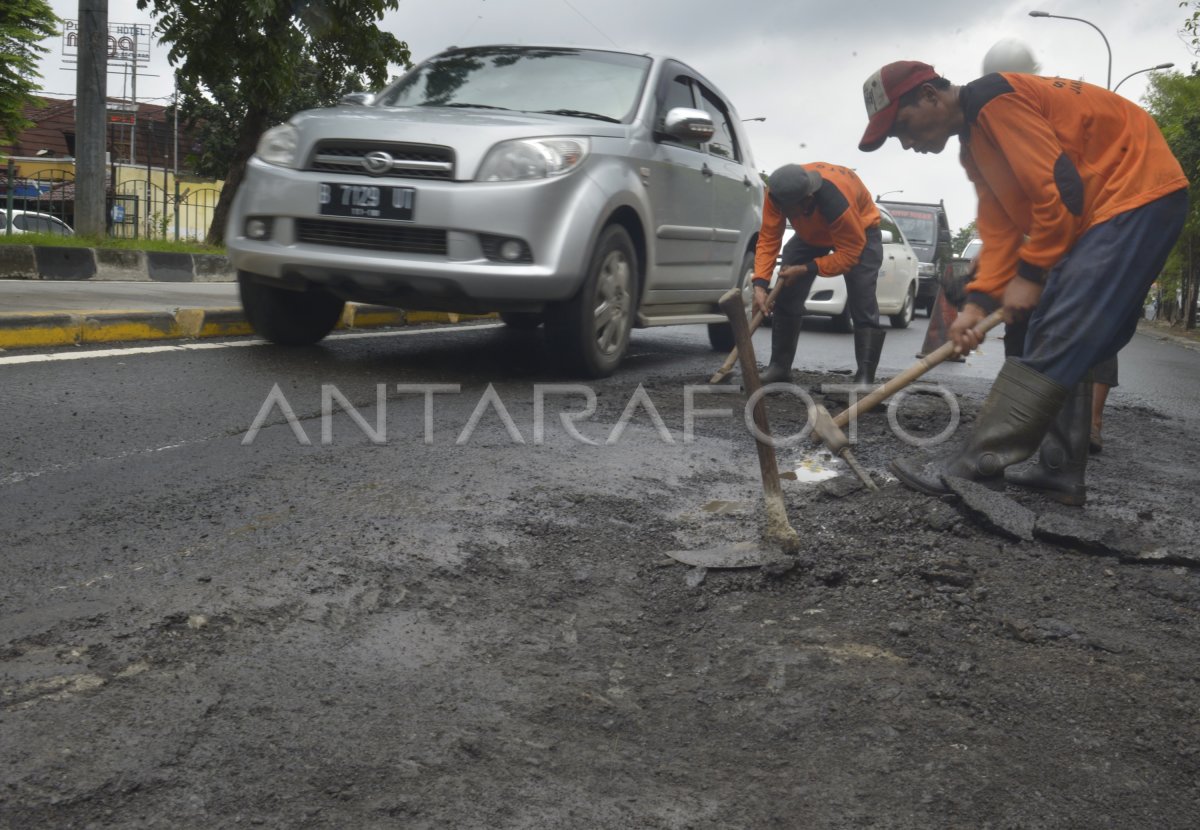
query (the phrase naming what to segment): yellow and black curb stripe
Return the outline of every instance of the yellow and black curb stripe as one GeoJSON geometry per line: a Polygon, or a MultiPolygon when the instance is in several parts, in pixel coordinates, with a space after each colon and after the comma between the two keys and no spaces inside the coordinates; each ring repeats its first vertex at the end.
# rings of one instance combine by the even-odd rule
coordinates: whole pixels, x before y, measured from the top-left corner
{"type": "Polygon", "coordinates": [[[236,279],[236,271],[224,255],[116,249],[11,244],[0,235],[0,279],[93,281],[208,282],[229,282],[236,279]]]}
{"type": "MultiPolygon", "coordinates": [[[[113,311],[70,313],[60,312],[0,314],[0,349],[14,349],[138,341],[209,338],[251,335],[253,331],[240,308],[209,309],[181,308],[174,311],[113,311]]],[[[337,328],[342,330],[393,327],[430,323],[449,324],[491,318],[497,315],[464,315],[442,312],[412,312],[388,307],[348,303],[337,328]]]]}

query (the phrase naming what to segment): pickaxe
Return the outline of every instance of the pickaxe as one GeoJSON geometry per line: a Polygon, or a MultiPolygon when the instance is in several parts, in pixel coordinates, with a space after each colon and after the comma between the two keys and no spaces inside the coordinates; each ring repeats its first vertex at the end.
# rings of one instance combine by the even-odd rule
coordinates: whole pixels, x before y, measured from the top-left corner
{"type": "MultiPolygon", "coordinates": [[[[722,382],[732,371],[738,360],[739,350],[736,344],[722,365],[711,377],[709,383],[714,384],[722,382]]],[[[768,309],[772,306],[785,283],[779,279],[769,293],[766,302],[768,309]]],[[[752,335],[762,323],[764,316],[761,311],[756,311],[749,322],[748,331],[752,335]]]]}
{"type": "MultiPolygon", "coordinates": [[[[813,433],[830,451],[846,460],[852,469],[869,489],[878,489],[848,452],[849,441],[842,430],[847,424],[894,394],[908,386],[936,366],[948,359],[956,353],[956,344],[952,341],[947,341],[931,353],[921,358],[907,369],[872,391],[833,418],[823,407],[818,405],[813,433]]],[[[997,310],[976,325],[974,329],[981,339],[985,333],[1003,322],[1003,310],[997,310]]]]}

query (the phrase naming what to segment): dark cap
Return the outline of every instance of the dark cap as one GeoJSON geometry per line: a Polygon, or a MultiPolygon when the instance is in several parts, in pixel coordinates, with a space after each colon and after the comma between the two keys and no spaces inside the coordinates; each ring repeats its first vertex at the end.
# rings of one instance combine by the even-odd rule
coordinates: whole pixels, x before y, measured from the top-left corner
{"type": "Polygon", "coordinates": [[[802,200],[816,192],[820,187],[823,180],[819,173],[809,170],[798,164],[788,164],[777,169],[768,177],[767,184],[769,195],[779,207],[788,207],[798,205],[802,200]]]}
{"type": "Polygon", "coordinates": [[[893,126],[898,110],[898,99],[906,93],[929,81],[939,77],[931,65],[917,61],[897,61],[886,65],[868,78],[863,87],[864,100],[869,119],[869,123],[858,148],[866,153],[878,149],[886,140],[893,126]]]}

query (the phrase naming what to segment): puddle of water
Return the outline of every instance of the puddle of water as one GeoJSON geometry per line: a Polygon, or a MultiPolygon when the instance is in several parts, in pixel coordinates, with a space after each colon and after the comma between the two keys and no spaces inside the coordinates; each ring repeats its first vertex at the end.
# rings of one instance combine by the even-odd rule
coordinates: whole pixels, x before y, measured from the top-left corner
{"type": "Polygon", "coordinates": [[[781,473],[781,478],[810,484],[837,477],[842,471],[844,463],[834,457],[827,450],[803,456],[793,462],[791,470],[781,473]]]}
{"type": "Polygon", "coordinates": [[[703,505],[702,510],[706,512],[721,515],[746,512],[747,506],[745,502],[718,500],[713,500],[703,505]]]}

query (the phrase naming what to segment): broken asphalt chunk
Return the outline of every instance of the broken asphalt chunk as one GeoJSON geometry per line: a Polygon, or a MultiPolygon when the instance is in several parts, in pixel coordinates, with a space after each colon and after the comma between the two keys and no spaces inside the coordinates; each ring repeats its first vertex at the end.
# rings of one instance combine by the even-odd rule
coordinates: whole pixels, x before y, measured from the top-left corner
{"type": "Polygon", "coordinates": [[[981,484],[958,477],[946,476],[943,480],[947,487],[959,497],[961,506],[968,515],[990,530],[1021,541],[1033,541],[1036,514],[1010,498],[981,484]]]}

